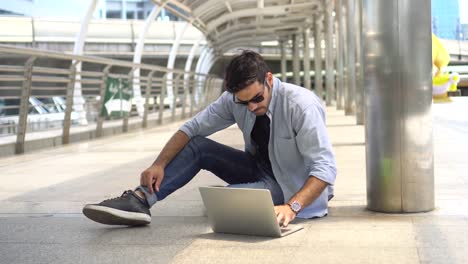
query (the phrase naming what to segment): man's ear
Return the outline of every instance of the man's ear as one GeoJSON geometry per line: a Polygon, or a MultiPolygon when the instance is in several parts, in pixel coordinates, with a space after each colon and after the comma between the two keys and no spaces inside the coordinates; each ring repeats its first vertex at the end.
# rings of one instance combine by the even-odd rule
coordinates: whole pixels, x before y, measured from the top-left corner
{"type": "Polygon", "coordinates": [[[266,76],[267,74],[267,80],[269,84],[272,83],[273,79],[273,76],[271,72],[267,72],[266,76]]]}

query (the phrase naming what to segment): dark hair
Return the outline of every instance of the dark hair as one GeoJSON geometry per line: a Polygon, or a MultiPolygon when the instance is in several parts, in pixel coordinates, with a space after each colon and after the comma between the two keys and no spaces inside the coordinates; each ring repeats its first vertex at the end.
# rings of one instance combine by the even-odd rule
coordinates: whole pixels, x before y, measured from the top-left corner
{"type": "Polygon", "coordinates": [[[225,87],[227,91],[231,93],[235,93],[245,88],[256,81],[263,84],[266,74],[271,71],[268,66],[265,62],[261,55],[253,51],[249,50],[244,50],[240,55],[236,55],[227,66],[225,74],[225,87]]]}

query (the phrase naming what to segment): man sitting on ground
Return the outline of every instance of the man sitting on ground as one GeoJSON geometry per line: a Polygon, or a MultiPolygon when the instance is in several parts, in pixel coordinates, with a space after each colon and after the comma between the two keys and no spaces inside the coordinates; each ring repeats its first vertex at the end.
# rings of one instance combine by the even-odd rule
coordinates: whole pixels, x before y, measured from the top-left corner
{"type": "Polygon", "coordinates": [[[245,51],[233,58],[226,70],[225,79],[226,91],[214,102],[181,127],[167,143],[153,164],[141,173],[139,186],[133,191],[125,191],[122,196],[104,201],[98,204],[88,204],[83,209],[83,213],[89,218],[100,223],[114,225],[142,225],[151,223],[151,216],[149,208],[186,184],[202,169],[208,170],[229,184],[232,188],[255,188],[268,189],[271,194],[279,224],[286,226],[296,217],[309,218],[326,216],[328,212],[328,202],[333,196],[333,186],[336,176],[336,166],[325,124],[325,111],[321,101],[313,92],[301,87],[281,81],[273,76],[263,58],[253,51],[245,51]],[[238,150],[211,140],[206,137],[235,123],[241,129],[245,143],[245,151],[238,150]]]}

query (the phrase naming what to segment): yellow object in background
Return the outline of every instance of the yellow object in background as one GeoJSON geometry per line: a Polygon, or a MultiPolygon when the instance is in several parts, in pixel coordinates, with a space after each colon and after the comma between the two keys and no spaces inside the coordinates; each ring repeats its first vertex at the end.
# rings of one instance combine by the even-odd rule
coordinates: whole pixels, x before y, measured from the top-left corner
{"type": "Polygon", "coordinates": [[[437,37],[433,34],[432,35],[432,53],[433,69],[434,75],[438,75],[442,72],[443,68],[447,66],[450,62],[450,58],[449,54],[446,49],[437,37]]]}
{"type": "Polygon", "coordinates": [[[457,85],[460,80],[459,74],[457,73],[439,73],[439,74],[433,77],[433,99],[435,103],[446,102],[451,102],[452,100],[448,97],[447,92],[450,91],[456,91],[457,89],[457,85]]]}
{"type": "Polygon", "coordinates": [[[452,102],[447,93],[449,91],[457,91],[457,85],[460,80],[458,73],[448,73],[444,72],[444,68],[449,64],[450,60],[449,54],[446,49],[437,37],[432,33],[432,50],[433,72],[433,99],[434,103],[448,102],[452,102]]]}

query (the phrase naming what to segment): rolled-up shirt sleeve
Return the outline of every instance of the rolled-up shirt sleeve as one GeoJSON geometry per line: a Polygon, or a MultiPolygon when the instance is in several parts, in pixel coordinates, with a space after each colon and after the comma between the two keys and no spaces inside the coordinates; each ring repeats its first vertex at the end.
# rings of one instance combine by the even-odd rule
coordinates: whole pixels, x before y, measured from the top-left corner
{"type": "Polygon", "coordinates": [[[194,117],[179,128],[179,130],[183,132],[190,138],[197,136],[208,136],[218,131],[228,127],[235,123],[234,116],[232,112],[232,102],[228,101],[232,99],[232,93],[224,92],[217,100],[200,112],[194,117]]]}
{"type": "Polygon", "coordinates": [[[334,184],[337,172],[335,158],[325,124],[325,114],[323,109],[314,104],[307,107],[305,110],[298,114],[298,118],[295,118],[293,122],[293,126],[296,133],[296,142],[300,152],[305,160],[306,169],[309,171],[309,176],[314,176],[332,185],[334,184]]]}

